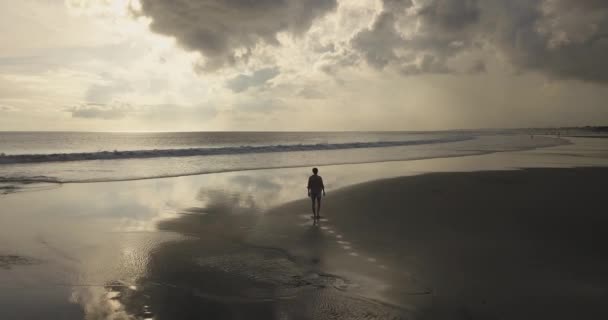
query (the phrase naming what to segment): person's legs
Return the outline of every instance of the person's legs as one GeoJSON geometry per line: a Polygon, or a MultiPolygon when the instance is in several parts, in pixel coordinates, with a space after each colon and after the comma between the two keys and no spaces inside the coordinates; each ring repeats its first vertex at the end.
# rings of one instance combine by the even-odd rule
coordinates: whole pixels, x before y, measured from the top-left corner
{"type": "Polygon", "coordinates": [[[316,216],[319,217],[320,217],[321,202],[321,198],[320,194],[317,198],[317,203],[316,216]]]}
{"type": "Polygon", "coordinates": [[[316,196],[313,194],[311,194],[312,206],[313,217],[316,217],[315,202],[316,196]]]}

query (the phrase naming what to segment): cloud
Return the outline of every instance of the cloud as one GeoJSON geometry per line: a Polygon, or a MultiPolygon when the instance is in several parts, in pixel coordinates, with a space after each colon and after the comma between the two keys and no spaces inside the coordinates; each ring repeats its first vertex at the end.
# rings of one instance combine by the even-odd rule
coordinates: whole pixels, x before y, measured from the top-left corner
{"type": "Polygon", "coordinates": [[[475,74],[487,72],[486,65],[482,60],[476,60],[478,61],[474,61],[472,65],[470,65],[466,71],[470,74],[475,74]]]}
{"type": "Polygon", "coordinates": [[[247,113],[267,113],[272,112],[279,109],[284,109],[286,106],[283,100],[275,98],[260,98],[256,99],[248,100],[238,102],[233,105],[233,111],[240,114],[247,113]]]}
{"type": "Polygon", "coordinates": [[[14,106],[0,104],[0,112],[12,112],[17,110],[17,108],[13,107],[14,106]]]}
{"type": "Polygon", "coordinates": [[[139,108],[134,116],[141,120],[166,124],[166,123],[197,122],[199,123],[209,121],[217,116],[217,110],[212,107],[204,105],[189,106],[185,106],[174,104],[161,104],[159,105],[152,105],[139,108]]]}
{"type": "Polygon", "coordinates": [[[326,97],[326,95],[320,91],[314,88],[309,86],[306,86],[302,88],[298,90],[297,89],[296,95],[305,99],[322,99],[326,97]]]}
{"type": "Polygon", "coordinates": [[[273,45],[278,44],[277,35],[283,31],[295,35],[300,35],[307,31],[315,19],[337,8],[337,0],[259,0],[255,1],[247,0],[141,0],[141,10],[137,13],[152,18],[150,27],[152,31],[162,34],[175,37],[180,44],[187,49],[198,51],[207,59],[202,67],[206,71],[219,69],[227,65],[231,65],[239,61],[246,61],[255,47],[262,43],[273,45]]]}
{"type": "Polygon", "coordinates": [[[242,92],[252,87],[256,87],[263,86],[268,81],[276,77],[280,72],[278,68],[274,67],[275,68],[268,68],[260,69],[254,72],[250,75],[245,74],[241,74],[227,81],[226,86],[234,92],[242,92]]]}
{"type": "Polygon", "coordinates": [[[415,9],[416,15],[425,28],[429,31],[448,31],[461,30],[478,21],[480,16],[480,10],[478,6],[478,0],[434,0],[424,2],[415,9]]]}
{"type": "Polygon", "coordinates": [[[120,119],[126,117],[129,113],[133,112],[134,108],[128,104],[116,104],[110,105],[96,104],[92,104],[90,103],[77,106],[65,110],[71,113],[73,118],[98,119],[109,120],[113,120],[120,119]]]}
{"type": "Polygon", "coordinates": [[[377,69],[383,69],[390,64],[404,75],[410,75],[428,73],[444,73],[455,72],[448,64],[448,59],[453,56],[470,48],[474,42],[476,36],[471,31],[473,25],[479,21],[480,11],[476,0],[435,0],[411,2],[407,1],[385,0],[383,9],[378,15],[370,28],[360,31],[351,41],[353,48],[362,54],[369,65],[377,69]]]}
{"type": "Polygon", "coordinates": [[[403,45],[404,40],[395,27],[395,18],[393,14],[388,12],[382,12],[376,19],[372,27],[357,34],[352,41],[353,47],[359,51],[364,57],[368,64],[375,68],[382,69],[392,61],[397,60],[397,56],[394,50],[403,45]]]}
{"type": "MultiPolygon", "coordinates": [[[[322,39],[317,46],[309,48],[311,56],[316,56],[315,68],[331,75],[341,69],[365,63],[376,70],[390,69],[407,76],[415,75],[456,73],[465,74],[483,72],[491,59],[505,62],[519,71],[538,72],[550,77],[573,79],[603,83],[608,82],[608,36],[608,1],[600,0],[403,0],[382,0],[379,11],[369,4],[359,5],[322,21],[317,19],[337,9],[337,0],[262,0],[258,1],[242,0],[141,0],[141,10],[137,13],[151,18],[151,31],[174,37],[184,48],[202,53],[205,62],[196,66],[207,72],[242,62],[246,62],[259,51],[272,56],[272,48],[278,48],[278,34],[285,34],[322,39]],[[364,11],[375,10],[376,16],[371,25],[353,22],[365,15],[354,13],[353,8],[364,11]],[[332,22],[355,27],[347,38],[331,26],[332,22]]],[[[242,92],[265,81],[263,77],[257,80],[253,74],[237,76],[226,85],[235,92],[242,92]]],[[[343,3],[340,8],[349,6],[343,3]]]]}
{"type": "Polygon", "coordinates": [[[71,113],[73,118],[95,119],[108,120],[119,120],[125,118],[129,118],[152,123],[174,123],[174,124],[191,121],[204,122],[215,118],[217,114],[217,110],[208,106],[201,105],[195,106],[185,106],[174,104],[145,105],[137,106],[123,102],[113,102],[107,105],[90,103],[66,109],[66,111],[71,113]]]}
{"type": "Polygon", "coordinates": [[[85,97],[87,101],[91,101],[95,103],[102,104],[108,103],[113,99],[115,95],[122,93],[128,92],[132,89],[127,81],[123,80],[109,79],[107,76],[103,78],[108,78],[104,83],[99,83],[91,85],[87,90],[85,97]]]}
{"type": "Polygon", "coordinates": [[[322,71],[327,74],[334,74],[341,69],[358,65],[360,62],[360,58],[359,54],[343,46],[339,48],[332,47],[332,49],[322,54],[319,58],[316,64],[316,68],[322,71]]]}
{"type": "Polygon", "coordinates": [[[497,4],[498,9],[504,14],[500,19],[496,19],[496,24],[494,36],[497,47],[518,69],[538,71],[556,78],[566,78],[605,83],[608,82],[608,60],[604,58],[608,55],[608,2],[599,0],[570,1],[562,0],[537,0],[533,1],[515,1],[509,4],[497,4]]]}
{"type": "Polygon", "coordinates": [[[351,41],[352,49],[361,54],[369,66],[380,70],[390,67],[406,75],[436,73],[458,73],[477,72],[485,70],[482,49],[490,49],[493,54],[504,58],[518,70],[540,72],[550,77],[576,79],[595,82],[608,82],[608,47],[608,2],[601,0],[572,1],[568,0],[515,0],[511,1],[493,0],[482,1],[474,0],[429,0],[411,1],[383,0],[383,9],[377,16],[372,26],[357,33],[351,41]],[[463,66],[453,60],[462,55],[470,55],[469,66],[463,66]]]}
{"type": "Polygon", "coordinates": [[[14,55],[0,55],[0,69],[3,71],[16,71],[22,73],[38,73],[42,71],[50,71],[59,70],[67,67],[72,68],[85,66],[93,61],[111,63],[115,65],[135,61],[141,57],[145,49],[138,47],[134,47],[129,43],[125,41],[117,43],[101,45],[95,47],[79,46],[48,48],[40,48],[36,46],[27,50],[27,55],[20,54],[14,55]]]}

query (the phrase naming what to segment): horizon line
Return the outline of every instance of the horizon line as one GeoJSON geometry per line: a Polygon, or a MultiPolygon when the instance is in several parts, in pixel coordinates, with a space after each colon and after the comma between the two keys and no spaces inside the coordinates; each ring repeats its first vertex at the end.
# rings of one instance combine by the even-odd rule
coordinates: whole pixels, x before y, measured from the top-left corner
{"type": "Polygon", "coordinates": [[[608,128],[608,125],[587,125],[583,126],[564,126],[542,127],[514,127],[492,128],[461,128],[447,129],[425,130],[295,130],[291,131],[287,130],[202,130],[198,131],[194,130],[176,131],[169,130],[165,131],[138,130],[130,131],[100,131],[78,130],[0,130],[0,133],[23,133],[27,132],[34,133],[225,133],[229,132],[234,133],[315,133],[368,132],[368,133],[375,132],[407,132],[411,133],[434,132],[465,131],[473,131],[506,130],[541,129],[545,130],[556,129],[578,129],[601,128],[608,128]]]}

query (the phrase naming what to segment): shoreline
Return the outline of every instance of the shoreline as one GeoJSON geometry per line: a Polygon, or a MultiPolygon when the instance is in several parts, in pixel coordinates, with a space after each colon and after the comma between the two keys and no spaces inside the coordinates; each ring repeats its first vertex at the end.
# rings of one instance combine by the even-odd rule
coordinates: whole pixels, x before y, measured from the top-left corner
{"type": "MultiPolygon", "coordinates": [[[[84,183],[99,183],[173,178],[234,172],[264,170],[302,168],[306,168],[314,164],[297,164],[295,165],[242,167],[238,168],[191,172],[187,172],[175,174],[122,178],[85,178],[74,180],[42,175],[31,177],[12,177],[8,176],[4,177],[0,177],[0,183],[7,184],[25,184],[48,183],[61,185],[65,184],[84,183]]],[[[331,166],[336,166],[366,164],[379,164],[393,162],[403,162],[464,157],[472,157],[498,153],[513,152],[524,152],[571,145],[575,143],[568,139],[549,136],[539,136],[560,142],[547,145],[526,147],[522,146],[515,149],[505,149],[501,150],[493,149],[482,150],[458,149],[456,154],[429,155],[425,156],[377,160],[346,161],[336,162],[321,162],[313,165],[326,167],[331,166]]],[[[77,163],[117,161],[157,160],[160,158],[135,158],[131,159],[82,160],[78,161],[66,161],[77,163]]],[[[28,166],[47,165],[55,163],[60,163],[64,164],[67,162],[34,162],[30,163],[10,163],[4,164],[0,163],[0,169],[3,166],[28,166]]],[[[197,158],[198,156],[175,157],[175,158],[197,158]]],[[[480,136],[470,140],[481,139],[485,136],[480,136]]],[[[353,152],[359,149],[347,149],[353,152]]],[[[174,157],[167,157],[167,160],[173,159],[174,157]]],[[[210,157],[217,156],[223,155],[210,155],[210,157]]],[[[342,151],[340,150],[329,150],[332,151],[342,151]]],[[[269,153],[261,153],[264,155],[269,153]]]]}

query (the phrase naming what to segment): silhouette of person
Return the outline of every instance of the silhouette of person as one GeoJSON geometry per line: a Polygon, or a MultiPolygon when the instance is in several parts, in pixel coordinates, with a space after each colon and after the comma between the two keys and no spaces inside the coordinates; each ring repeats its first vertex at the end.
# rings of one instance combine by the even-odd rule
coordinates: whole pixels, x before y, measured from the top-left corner
{"type": "Polygon", "coordinates": [[[313,175],[309,177],[307,189],[308,189],[308,196],[312,199],[312,203],[313,219],[320,219],[321,199],[322,195],[325,196],[325,191],[323,182],[322,177],[318,175],[318,168],[312,168],[313,175]]]}

